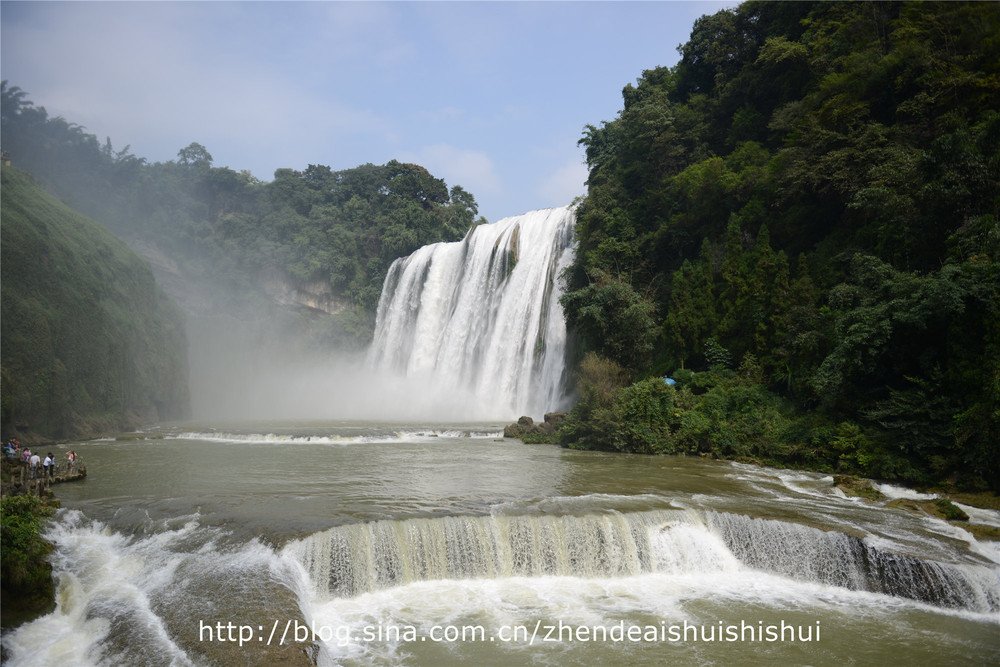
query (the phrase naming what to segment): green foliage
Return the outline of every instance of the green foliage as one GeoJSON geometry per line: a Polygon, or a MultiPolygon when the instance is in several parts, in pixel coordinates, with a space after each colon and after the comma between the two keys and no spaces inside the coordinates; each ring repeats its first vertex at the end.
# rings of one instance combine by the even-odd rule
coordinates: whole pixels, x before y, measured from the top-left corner
{"type": "Polygon", "coordinates": [[[658,378],[651,378],[625,386],[626,371],[613,362],[591,353],[584,358],[578,378],[581,398],[561,427],[558,438],[563,445],[578,449],[594,449],[646,454],[672,452],[671,436],[675,390],[658,378]]]}
{"type": "Polygon", "coordinates": [[[272,310],[264,319],[280,318],[261,285],[269,275],[301,287],[327,282],[337,300],[349,306],[338,316],[346,321],[333,327],[312,325],[327,314],[307,311],[305,330],[337,331],[346,336],[335,343],[355,347],[370,338],[376,304],[389,264],[428,243],[457,240],[481,220],[474,197],[458,185],[450,189],[421,166],[393,161],[335,172],[326,165],[308,165],[304,170],[276,169],[272,182],[262,183],[247,172],[214,166],[208,149],[195,141],[179,151],[177,161],[150,164],[125,149],[115,151],[109,138],[103,146],[82,128],[59,118],[50,118],[44,107],[35,107],[22,90],[2,83],[2,145],[18,166],[31,172],[45,188],[88,216],[101,221],[121,237],[153,247],[176,263],[184,278],[214,297],[213,309],[239,317],[260,316],[262,307],[272,310]],[[364,309],[366,326],[358,327],[354,307],[364,309]]]}
{"type": "Polygon", "coordinates": [[[49,576],[49,571],[42,566],[50,546],[40,538],[39,534],[47,517],[53,513],[37,496],[29,495],[4,496],[0,504],[0,513],[2,517],[0,524],[0,559],[2,559],[2,581],[5,589],[26,589],[39,584],[42,579],[49,576]]]}
{"type": "Polygon", "coordinates": [[[783,435],[790,425],[789,408],[780,398],[759,385],[748,382],[736,375],[688,374],[678,373],[686,378],[679,389],[666,384],[661,378],[652,377],[624,387],[614,387],[598,392],[585,380],[581,381],[581,400],[570,414],[559,433],[560,442],[566,446],[583,449],[600,449],[646,454],[679,453],[709,453],[728,458],[773,462],[787,461],[788,445],[783,435]],[[691,386],[698,375],[713,375],[700,385],[710,387],[698,394],[692,393],[691,386]]]}
{"type": "Polygon", "coordinates": [[[715,370],[728,368],[731,364],[731,356],[729,351],[725,348],[714,338],[709,338],[705,343],[704,355],[709,368],[715,370]]]}
{"type": "Polygon", "coordinates": [[[654,376],[622,389],[616,398],[613,414],[619,428],[614,431],[611,443],[613,448],[620,451],[649,454],[670,452],[674,451],[671,435],[675,390],[654,376]]]}
{"type": "Polygon", "coordinates": [[[3,426],[24,425],[47,437],[85,436],[135,420],[181,418],[187,411],[186,341],[180,312],[156,286],[149,265],[103,227],[72,210],[38,188],[20,170],[4,166],[2,174],[3,221],[0,270],[2,274],[2,308],[3,426]]]}
{"type": "Polygon", "coordinates": [[[682,412],[672,437],[689,449],[780,460],[908,480],[953,479],[970,486],[1000,488],[1000,358],[998,322],[1000,242],[1000,9],[996,3],[747,3],[698,19],[676,67],[650,69],[623,90],[623,108],[616,119],[585,127],[582,139],[590,171],[587,196],[578,209],[576,262],[567,272],[566,316],[585,346],[633,367],[611,341],[622,320],[597,309],[599,276],[616,276],[655,307],[662,334],[649,355],[657,361],[711,372],[674,375],[701,407],[682,412]],[[739,395],[767,427],[761,432],[729,399],[739,395]],[[765,397],[778,395],[780,410],[765,397]]]}
{"type": "Polygon", "coordinates": [[[660,328],[655,317],[655,306],[627,283],[620,280],[608,278],[563,296],[562,303],[567,312],[567,325],[578,332],[590,345],[590,349],[632,371],[644,369],[649,363],[660,328]]]}
{"type": "Polygon", "coordinates": [[[969,516],[947,498],[939,498],[935,500],[935,506],[948,521],[969,521],[969,516]]]}
{"type": "Polygon", "coordinates": [[[617,423],[614,419],[612,410],[618,391],[628,383],[628,374],[620,365],[593,352],[588,352],[581,361],[577,373],[578,388],[580,399],[564,422],[559,433],[559,443],[579,449],[607,449],[617,423]]]}

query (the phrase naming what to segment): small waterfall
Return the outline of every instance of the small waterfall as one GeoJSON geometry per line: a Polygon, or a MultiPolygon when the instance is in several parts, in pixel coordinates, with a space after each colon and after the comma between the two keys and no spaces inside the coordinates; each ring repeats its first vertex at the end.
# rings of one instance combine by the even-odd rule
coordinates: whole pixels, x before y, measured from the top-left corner
{"type": "Polygon", "coordinates": [[[567,406],[565,370],[566,329],[560,303],[559,273],[571,262],[575,215],[570,207],[536,211],[473,228],[463,241],[426,246],[392,264],[383,285],[369,361],[376,369],[392,371],[420,383],[420,392],[440,397],[439,405],[453,405],[463,419],[509,419],[524,414],[538,415],[567,406]]]}
{"type": "Polygon", "coordinates": [[[301,564],[313,585],[313,593],[324,599],[344,598],[421,581],[451,579],[499,579],[520,576],[620,577],[653,572],[680,575],[758,570],[803,581],[912,599],[943,607],[986,613],[1000,611],[1000,573],[995,567],[931,562],[878,549],[857,538],[795,524],[722,513],[704,513],[682,510],[652,510],[637,512],[609,512],[576,516],[463,516],[354,524],[331,529],[287,545],[285,553],[301,564]]]}
{"type": "Polygon", "coordinates": [[[728,547],[739,560],[750,567],[787,576],[802,581],[813,581],[854,590],[862,590],[922,601],[945,607],[984,611],[1000,611],[1000,572],[977,566],[944,564],[882,550],[856,537],[795,524],[722,513],[712,513],[707,516],[709,526],[720,535],[728,547]]]}

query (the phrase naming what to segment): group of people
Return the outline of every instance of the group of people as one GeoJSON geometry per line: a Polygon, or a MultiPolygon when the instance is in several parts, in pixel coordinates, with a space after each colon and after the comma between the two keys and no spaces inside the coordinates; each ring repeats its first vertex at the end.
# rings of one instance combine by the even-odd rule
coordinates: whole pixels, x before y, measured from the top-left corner
{"type": "MultiPolygon", "coordinates": [[[[35,480],[38,474],[40,466],[42,477],[54,478],[57,463],[54,455],[49,451],[43,460],[39,454],[26,447],[22,448],[17,440],[11,439],[4,446],[4,454],[8,457],[22,462],[28,466],[30,471],[30,479],[35,480]]],[[[72,472],[75,466],[77,456],[74,450],[70,450],[67,454],[68,464],[68,471],[72,472]]]]}

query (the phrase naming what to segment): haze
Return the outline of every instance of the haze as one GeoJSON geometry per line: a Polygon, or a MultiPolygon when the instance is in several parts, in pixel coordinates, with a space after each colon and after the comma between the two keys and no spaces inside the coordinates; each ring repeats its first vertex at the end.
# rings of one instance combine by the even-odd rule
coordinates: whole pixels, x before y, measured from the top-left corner
{"type": "Polygon", "coordinates": [[[325,164],[336,170],[395,159],[419,163],[452,185],[461,185],[476,196],[481,214],[491,221],[539,208],[564,205],[585,192],[586,171],[577,141],[585,125],[613,119],[621,106],[620,90],[647,69],[677,62],[676,47],[687,39],[696,17],[736,3],[704,2],[405,3],[271,2],[5,2],[0,3],[2,78],[28,92],[29,99],[96,135],[151,161],[173,160],[180,148],[199,141],[214,157],[215,165],[247,170],[268,182],[277,168],[325,164]]]}

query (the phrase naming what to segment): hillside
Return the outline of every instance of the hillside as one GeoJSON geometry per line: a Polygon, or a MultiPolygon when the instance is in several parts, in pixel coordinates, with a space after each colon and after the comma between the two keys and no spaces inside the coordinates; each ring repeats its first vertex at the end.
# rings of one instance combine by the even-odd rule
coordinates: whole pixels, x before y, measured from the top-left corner
{"type": "Polygon", "coordinates": [[[1000,6],[995,3],[747,3],[698,19],[675,67],[650,69],[623,90],[623,107],[616,119],[587,127],[582,140],[589,168],[588,195],[578,211],[578,252],[563,305],[588,357],[582,368],[583,399],[563,436],[567,445],[632,451],[701,453],[928,483],[942,481],[1000,488],[1000,178],[1000,6]],[[630,385],[631,381],[672,374],[679,390],[667,390],[661,380],[630,385]]]}
{"type": "Polygon", "coordinates": [[[36,186],[26,174],[13,167],[2,167],[2,226],[0,230],[0,258],[2,265],[2,410],[3,436],[32,434],[46,438],[86,437],[146,421],[185,417],[188,407],[186,344],[181,313],[155,283],[150,266],[103,226],[73,210],[36,186]]]}
{"type": "MultiPolygon", "coordinates": [[[[0,85],[0,142],[16,164],[30,173],[44,189],[104,225],[153,263],[157,278],[190,316],[239,321],[244,328],[257,328],[263,320],[274,324],[252,336],[316,350],[363,347],[371,338],[375,308],[390,263],[431,242],[460,240],[472,225],[482,223],[474,197],[458,185],[449,187],[421,166],[392,160],[383,165],[366,164],[338,171],[322,164],[311,164],[302,169],[276,168],[272,182],[263,182],[245,171],[216,166],[209,150],[195,141],[178,151],[176,160],[150,163],[125,147],[118,150],[63,117],[51,117],[43,106],[35,106],[24,91],[3,81],[0,85]]],[[[192,329],[192,347],[200,347],[198,327],[192,329]]]]}

